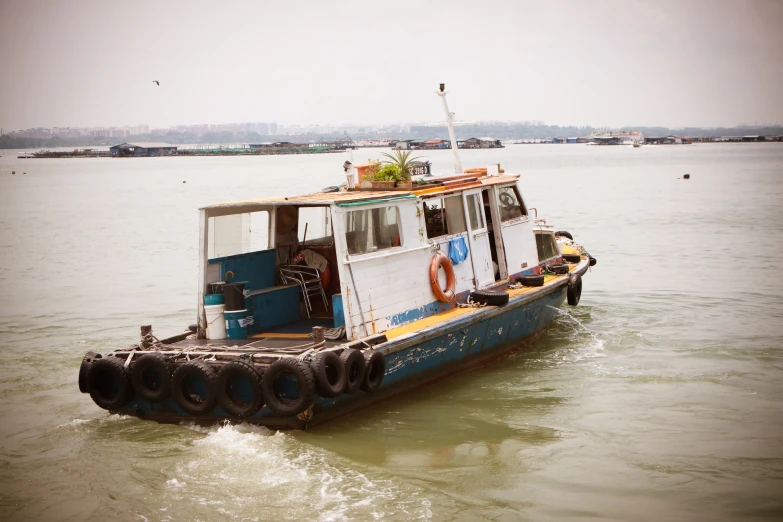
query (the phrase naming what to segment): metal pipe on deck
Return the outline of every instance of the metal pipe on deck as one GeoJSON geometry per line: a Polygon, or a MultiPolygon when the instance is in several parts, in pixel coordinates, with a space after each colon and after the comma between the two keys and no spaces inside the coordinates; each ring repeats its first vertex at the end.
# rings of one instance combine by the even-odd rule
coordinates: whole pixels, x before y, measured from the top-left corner
{"type": "Polygon", "coordinates": [[[444,109],[446,113],[447,123],[450,138],[452,151],[454,156],[454,166],[456,174],[463,174],[463,169],[460,157],[459,156],[457,142],[453,126],[453,115],[449,110],[446,99],[445,84],[441,83],[439,87],[441,88],[436,94],[441,97],[444,109]]]}

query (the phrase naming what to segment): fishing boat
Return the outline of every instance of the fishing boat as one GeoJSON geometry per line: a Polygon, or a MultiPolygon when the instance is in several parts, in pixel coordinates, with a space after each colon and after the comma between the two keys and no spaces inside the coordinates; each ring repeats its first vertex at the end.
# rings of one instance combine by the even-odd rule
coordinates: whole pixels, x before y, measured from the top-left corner
{"type": "Polygon", "coordinates": [[[90,351],[83,359],[79,374],[79,389],[110,412],[166,423],[248,422],[276,429],[306,429],[492,360],[531,344],[547,330],[564,302],[576,307],[581,297],[583,276],[596,261],[567,231],[557,231],[523,198],[519,175],[506,172],[499,165],[463,170],[443,85],[439,90],[447,120],[456,170],[453,174],[406,180],[396,186],[365,186],[349,160],[343,165],[346,185],[311,194],[220,203],[199,208],[199,250],[196,323],[177,335],[159,339],[148,325],[141,328],[139,343],[102,355],[90,351]]]}

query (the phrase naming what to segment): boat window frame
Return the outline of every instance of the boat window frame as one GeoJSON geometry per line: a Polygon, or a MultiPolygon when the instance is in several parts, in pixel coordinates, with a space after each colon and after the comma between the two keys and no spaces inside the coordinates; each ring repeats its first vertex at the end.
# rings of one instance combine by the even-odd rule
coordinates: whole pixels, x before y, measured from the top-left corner
{"type": "Polygon", "coordinates": [[[375,257],[384,257],[407,251],[405,244],[405,238],[402,215],[399,206],[396,202],[385,202],[383,203],[351,208],[342,208],[342,212],[338,213],[342,215],[342,228],[341,233],[345,256],[348,263],[359,260],[371,259],[375,257]],[[349,254],[347,232],[348,234],[346,219],[351,212],[364,211],[368,211],[386,208],[395,208],[397,216],[397,232],[400,237],[400,245],[386,248],[372,252],[367,252],[356,254],[349,254]]]}
{"type": "Polygon", "coordinates": [[[534,233],[534,238],[536,241],[536,251],[539,258],[539,264],[546,263],[555,259],[561,256],[561,255],[556,239],[552,230],[546,230],[538,229],[533,231],[534,233]],[[541,259],[540,254],[538,251],[538,243],[537,238],[539,235],[542,236],[546,235],[551,236],[552,242],[554,246],[555,251],[555,255],[547,258],[541,259]]]}
{"type": "Polygon", "coordinates": [[[501,185],[496,186],[496,192],[497,206],[499,213],[501,227],[511,225],[529,220],[529,212],[516,183],[511,184],[501,185]],[[505,189],[512,189],[516,198],[522,215],[508,220],[503,220],[502,213],[503,206],[500,200],[501,192],[505,189]]]}
{"type": "MultiPolygon", "coordinates": [[[[424,235],[430,245],[433,245],[459,237],[465,237],[468,232],[468,218],[466,211],[464,197],[461,192],[447,194],[441,193],[431,195],[428,197],[422,197],[419,209],[422,213],[424,221],[424,235]],[[456,198],[459,202],[462,216],[462,225],[465,229],[460,232],[450,232],[446,234],[435,236],[430,236],[427,230],[426,215],[424,214],[423,205],[429,201],[440,200],[440,207],[441,211],[445,211],[445,200],[448,198],[456,198]]],[[[448,214],[446,214],[446,222],[443,227],[448,229],[448,214]]]]}

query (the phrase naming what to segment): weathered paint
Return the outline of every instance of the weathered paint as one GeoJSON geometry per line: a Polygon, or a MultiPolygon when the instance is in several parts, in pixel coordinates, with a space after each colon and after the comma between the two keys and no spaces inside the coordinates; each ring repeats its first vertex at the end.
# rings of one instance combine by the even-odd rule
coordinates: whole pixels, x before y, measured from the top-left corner
{"type": "MultiPolygon", "coordinates": [[[[275,418],[267,407],[243,421],[278,428],[301,429],[371,404],[377,401],[403,392],[500,355],[534,339],[549,327],[565,298],[566,288],[565,284],[554,284],[538,289],[532,296],[523,291],[517,292],[505,307],[467,308],[454,308],[437,317],[423,319],[418,323],[419,329],[415,332],[394,332],[401,334],[376,347],[386,358],[386,373],[381,388],[372,395],[361,392],[350,395],[342,395],[334,399],[317,398],[309,414],[284,419],[275,418]]],[[[118,412],[162,422],[177,422],[186,420],[209,423],[224,420],[228,415],[219,406],[205,416],[192,417],[184,413],[170,398],[160,403],[154,403],[135,397],[118,412]]]]}

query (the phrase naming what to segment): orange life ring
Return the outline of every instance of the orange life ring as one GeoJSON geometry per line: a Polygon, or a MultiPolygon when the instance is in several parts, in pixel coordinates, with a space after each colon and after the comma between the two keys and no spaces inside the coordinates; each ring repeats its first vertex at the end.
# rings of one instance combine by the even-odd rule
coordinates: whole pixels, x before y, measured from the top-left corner
{"type": "Polygon", "coordinates": [[[432,289],[439,301],[445,302],[449,303],[455,299],[456,281],[455,273],[451,261],[442,251],[438,251],[431,261],[430,268],[430,276],[432,289]],[[443,268],[447,277],[447,282],[445,291],[439,287],[438,274],[440,268],[443,268]]]}

